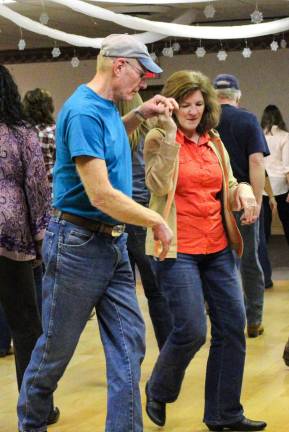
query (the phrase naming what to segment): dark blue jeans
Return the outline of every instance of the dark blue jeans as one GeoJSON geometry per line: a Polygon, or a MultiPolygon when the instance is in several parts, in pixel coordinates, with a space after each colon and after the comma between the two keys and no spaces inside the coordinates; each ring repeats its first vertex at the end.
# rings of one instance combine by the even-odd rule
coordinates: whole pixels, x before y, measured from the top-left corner
{"type": "Polygon", "coordinates": [[[205,407],[204,422],[212,424],[228,424],[243,419],[243,411],[240,400],[245,354],[245,338],[244,334],[245,320],[245,312],[243,296],[233,255],[229,248],[217,253],[206,255],[191,255],[179,253],[177,259],[167,259],[162,262],[157,262],[156,267],[162,287],[167,293],[174,322],[173,329],[160,353],[149,381],[149,393],[157,400],[165,402],[172,402],[177,399],[187,366],[196,353],[205,342],[206,336],[206,324],[205,301],[207,301],[211,323],[211,334],[212,338],[207,366],[205,393],[205,407]]]}
{"type": "Polygon", "coordinates": [[[235,217],[244,242],[244,249],[242,257],[239,262],[242,284],[245,298],[247,321],[248,325],[259,325],[262,321],[263,313],[264,293],[265,283],[263,270],[260,263],[258,251],[260,239],[259,236],[259,218],[254,224],[248,225],[242,225],[240,219],[242,212],[236,212],[235,217]]]}
{"type": "Polygon", "coordinates": [[[259,220],[259,243],[258,254],[260,262],[264,275],[264,279],[265,287],[271,286],[272,282],[272,269],[267,246],[265,226],[265,210],[264,197],[263,199],[263,203],[261,209],[259,220]]]}
{"type": "Polygon", "coordinates": [[[168,302],[159,284],[151,263],[151,259],[145,253],[146,228],[132,225],[127,225],[126,230],[128,234],[127,246],[130,260],[134,275],[135,277],[135,265],[137,265],[140,275],[145,295],[147,299],[148,303],[150,317],[152,322],[159,349],[161,349],[165,342],[172,328],[172,322],[168,302]]]}
{"type": "Polygon", "coordinates": [[[106,432],[139,432],[143,431],[139,386],[140,366],[144,356],[144,323],[137,302],[135,291],[135,285],[127,252],[126,243],[127,233],[117,238],[98,233],[93,233],[86,229],[56,218],[52,218],[47,229],[43,245],[43,257],[46,270],[43,281],[43,298],[42,311],[43,333],[38,340],[25,373],[18,404],[19,431],[45,432],[52,395],[73,354],[93,307],[95,306],[102,341],[106,357],[108,393],[106,432]]]}

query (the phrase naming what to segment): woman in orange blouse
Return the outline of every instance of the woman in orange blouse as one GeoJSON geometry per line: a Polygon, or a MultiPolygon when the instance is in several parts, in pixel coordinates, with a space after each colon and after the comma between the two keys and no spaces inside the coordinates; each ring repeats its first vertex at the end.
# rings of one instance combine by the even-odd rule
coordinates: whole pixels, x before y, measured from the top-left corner
{"type": "MultiPolygon", "coordinates": [[[[251,187],[247,184],[238,184],[232,173],[227,153],[217,133],[212,129],[218,124],[219,108],[214,90],[208,78],[198,72],[182,71],[173,74],[167,81],[163,90],[163,95],[175,98],[180,107],[172,116],[168,113],[159,117],[159,127],[150,131],[146,138],[144,155],[146,164],[146,183],[151,192],[150,207],[162,214],[167,220],[174,233],[174,239],[167,257],[164,261],[155,260],[155,266],[159,282],[169,301],[174,327],[161,350],[146,388],[147,401],[146,410],[152,421],[161,427],[166,422],[166,404],[177,399],[187,366],[206,340],[206,324],[205,301],[208,305],[212,339],[207,367],[204,422],[211,431],[233,430],[244,431],[263,430],[266,422],[249,420],[244,415],[240,400],[245,354],[245,314],[243,296],[231,248],[242,254],[242,241],[231,211],[244,209],[243,224],[253,223],[257,217],[257,206],[251,187]]],[[[158,248],[150,231],[147,238],[147,254],[158,256],[158,248]]]]}

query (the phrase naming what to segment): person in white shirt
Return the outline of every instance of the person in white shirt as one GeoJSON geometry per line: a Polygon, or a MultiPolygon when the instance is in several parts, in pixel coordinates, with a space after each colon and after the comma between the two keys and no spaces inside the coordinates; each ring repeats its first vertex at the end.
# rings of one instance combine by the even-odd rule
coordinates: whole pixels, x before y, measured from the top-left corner
{"type": "Polygon", "coordinates": [[[277,208],[279,217],[281,221],[288,244],[289,246],[289,161],[289,133],[280,111],[276,105],[268,105],[263,112],[261,123],[270,152],[270,155],[265,158],[265,167],[269,177],[273,192],[277,202],[277,208]]]}

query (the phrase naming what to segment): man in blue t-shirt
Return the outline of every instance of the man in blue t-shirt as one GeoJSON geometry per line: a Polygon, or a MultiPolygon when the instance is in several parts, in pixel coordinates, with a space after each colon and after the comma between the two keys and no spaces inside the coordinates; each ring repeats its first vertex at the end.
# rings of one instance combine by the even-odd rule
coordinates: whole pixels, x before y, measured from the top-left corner
{"type": "MultiPolygon", "coordinates": [[[[234,75],[222,74],[215,77],[214,86],[217,92],[222,111],[218,131],[223,142],[229,154],[234,175],[238,182],[246,182],[251,184],[258,204],[256,211],[259,217],[262,201],[262,196],[265,178],[264,159],[269,153],[268,147],[262,130],[255,115],[238,107],[241,94],[238,80],[234,75]]],[[[240,268],[246,304],[247,320],[247,332],[249,337],[256,337],[262,334],[264,330],[262,323],[264,292],[264,278],[263,271],[258,258],[259,232],[259,219],[252,225],[242,225],[242,216],[239,212],[235,214],[237,223],[244,242],[244,252],[240,264],[240,268]]]]}
{"type": "MultiPolygon", "coordinates": [[[[97,74],[88,84],[81,85],[65,103],[59,115],[57,123],[57,150],[54,174],[54,213],[47,230],[43,247],[44,262],[46,270],[43,283],[43,334],[37,342],[23,380],[18,406],[19,428],[21,432],[45,432],[47,425],[47,419],[52,401],[52,395],[72,356],[92,309],[96,309],[101,336],[106,356],[108,391],[108,408],[105,432],[139,432],[143,431],[139,387],[140,367],[144,354],[144,325],[136,299],[134,280],[128,258],[123,222],[152,228],[156,239],[162,243],[162,251],[158,259],[164,259],[172,238],[172,232],[161,216],[131,199],[132,178],[131,169],[131,154],[127,136],[145,119],[159,114],[172,112],[178,106],[174,100],[157,95],[130,113],[122,120],[115,105],[118,100],[131,100],[135,93],[146,87],[147,72],[160,73],[161,69],[152,60],[146,48],[136,37],[124,34],[107,36],[103,41],[97,64],[97,74]]],[[[70,429],[78,429],[74,424],[70,429]]]]}

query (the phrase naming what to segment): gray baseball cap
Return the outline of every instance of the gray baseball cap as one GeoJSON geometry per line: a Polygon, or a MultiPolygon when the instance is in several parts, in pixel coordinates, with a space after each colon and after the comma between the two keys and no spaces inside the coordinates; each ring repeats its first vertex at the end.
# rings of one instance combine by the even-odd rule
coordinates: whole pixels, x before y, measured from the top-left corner
{"type": "Polygon", "coordinates": [[[104,57],[115,57],[134,58],[138,60],[148,71],[158,74],[164,71],[154,62],[150,56],[146,46],[142,42],[138,41],[135,37],[127,34],[112,34],[103,39],[100,52],[104,57]]]}

